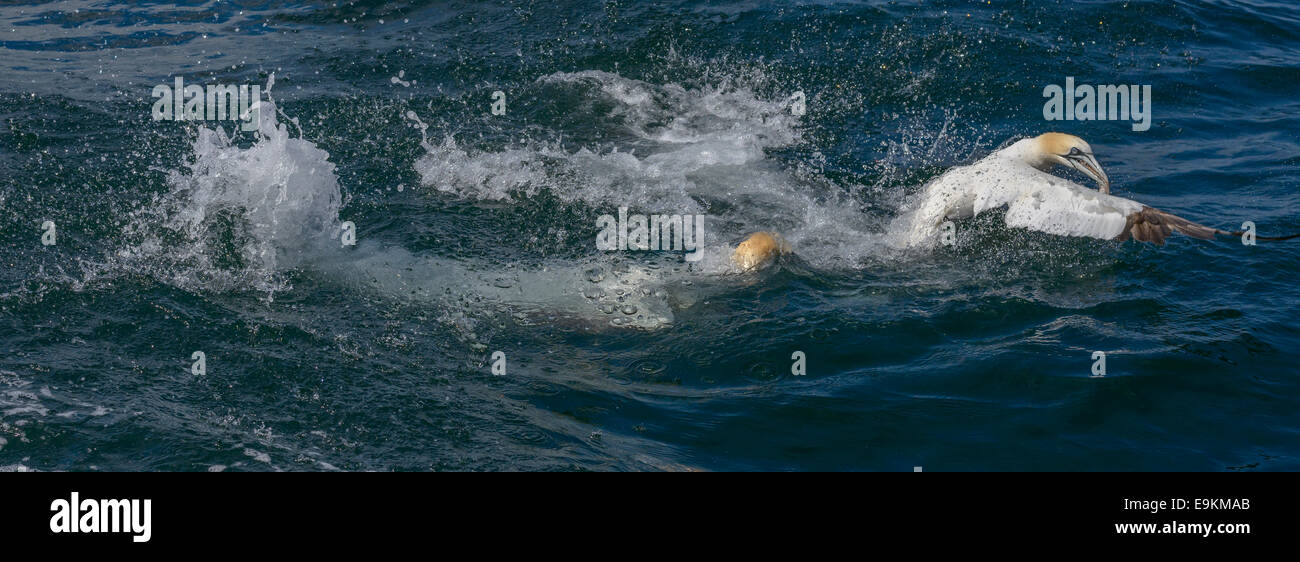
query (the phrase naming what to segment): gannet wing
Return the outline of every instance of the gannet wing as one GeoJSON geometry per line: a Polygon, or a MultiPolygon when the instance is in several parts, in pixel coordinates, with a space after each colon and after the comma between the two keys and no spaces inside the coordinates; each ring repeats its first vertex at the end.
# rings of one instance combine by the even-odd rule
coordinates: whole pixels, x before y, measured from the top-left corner
{"type": "MultiPolygon", "coordinates": [[[[1226,231],[1196,223],[1170,213],[1156,209],[1128,199],[1101,193],[1070,182],[1054,178],[1050,180],[1044,179],[1022,187],[1020,195],[1009,205],[1005,220],[1009,227],[1025,228],[1057,235],[1078,236],[1120,241],[1133,240],[1163,245],[1166,238],[1175,232],[1197,239],[1208,240],[1218,235],[1241,236],[1242,231],[1226,231]]],[[[1259,240],[1284,240],[1300,237],[1300,234],[1275,237],[1255,236],[1259,240]]]]}
{"type": "Polygon", "coordinates": [[[1059,178],[1044,178],[1029,186],[1022,186],[1019,196],[1010,203],[1004,220],[1009,227],[1025,228],[1057,235],[1089,237],[1100,239],[1116,239],[1129,231],[1130,217],[1148,207],[1134,201],[1097,192],[1059,178]]]}

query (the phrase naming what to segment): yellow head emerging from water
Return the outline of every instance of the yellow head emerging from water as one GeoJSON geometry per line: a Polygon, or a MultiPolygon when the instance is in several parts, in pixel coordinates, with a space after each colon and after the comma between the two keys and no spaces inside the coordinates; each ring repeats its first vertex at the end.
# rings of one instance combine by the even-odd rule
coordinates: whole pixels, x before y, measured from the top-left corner
{"type": "Polygon", "coordinates": [[[772,261],[776,256],[789,251],[789,247],[779,235],[769,232],[758,232],[751,235],[737,246],[731,258],[733,265],[742,271],[747,271],[763,267],[772,261]]]}

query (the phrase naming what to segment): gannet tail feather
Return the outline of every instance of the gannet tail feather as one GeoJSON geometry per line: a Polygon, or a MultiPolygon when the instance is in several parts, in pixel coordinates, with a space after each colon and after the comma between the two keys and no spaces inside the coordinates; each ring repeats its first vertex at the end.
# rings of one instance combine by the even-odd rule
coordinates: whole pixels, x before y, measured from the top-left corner
{"type": "MultiPolygon", "coordinates": [[[[1227,231],[1202,225],[1160,210],[1144,206],[1141,211],[1132,214],[1127,217],[1127,223],[1124,230],[1115,240],[1124,241],[1129,239],[1163,245],[1165,238],[1175,231],[1196,239],[1209,240],[1219,235],[1228,236],[1241,236],[1245,231],[1227,231]]],[[[1256,240],[1277,241],[1300,237],[1300,233],[1284,236],[1274,237],[1256,236],[1256,240]]]]}

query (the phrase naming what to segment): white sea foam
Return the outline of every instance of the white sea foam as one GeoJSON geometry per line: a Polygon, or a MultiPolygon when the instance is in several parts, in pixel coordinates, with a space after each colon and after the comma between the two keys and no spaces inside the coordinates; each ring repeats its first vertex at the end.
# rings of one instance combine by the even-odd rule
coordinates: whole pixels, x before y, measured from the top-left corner
{"type": "Polygon", "coordinates": [[[271,460],[269,454],[249,448],[244,448],[243,454],[259,462],[270,464],[271,460]]]}
{"type": "Polygon", "coordinates": [[[48,415],[49,410],[38,393],[31,390],[31,381],[21,378],[16,372],[0,370],[0,412],[6,418],[17,418],[31,416],[42,417],[48,415]]]}
{"type": "MultiPolygon", "coordinates": [[[[863,259],[884,252],[880,219],[865,215],[841,187],[819,179],[817,174],[786,165],[769,154],[771,150],[797,145],[801,139],[799,118],[791,114],[783,101],[762,100],[750,87],[733,83],[689,89],[676,84],[656,85],[601,71],[551,74],[538,79],[537,84],[572,88],[582,95],[598,97],[612,112],[628,138],[611,146],[566,148],[558,142],[533,141],[499,150],[474,150],[447,136],[437,144],[425,142],[427,153],[414,164],[426,188],[475,200],[511,202],[532,197],[544,189],[565,202],[580,202],[608,211],[623,205],[637,211],[707,214],[715,244],[730,245],[757,230],[779,230],[805,260],[823,267],[860,267],[863,259]]],[[[609,115],[592,115],[592,119],[608,120],[609,115]]]]}

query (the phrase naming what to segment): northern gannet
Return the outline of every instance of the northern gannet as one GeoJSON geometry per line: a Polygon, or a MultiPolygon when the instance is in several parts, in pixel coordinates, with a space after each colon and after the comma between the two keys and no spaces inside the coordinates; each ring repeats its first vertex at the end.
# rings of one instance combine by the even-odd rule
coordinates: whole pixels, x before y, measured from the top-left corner
{"type": "MultiPolygon", "coordinates": [[[[1109,179],[1095,158],[1089,144],[1076,136],[1055,132],[1017,141],[972,164],[951,169],[929,184],[911,214],[900,218],[906,246],[920,245],[934,240],[944,220],[968,218],[987,210],[1007,206],[1006,224],[1011,227],[1027,228],[1052,234],[1124,241],[1129,239],[1160,244],[1174,231],[1199,239],[1211,239],[1216,235],[1241,236],[1242,231],[1226,231],[1198,224],[1132,200],[1109,194],[1109,179]],[[1058,165],[1070,166],[1098,182],[1099,190],[1092,190],[1047,172],[1058,165]]],[[[1260,240],[1283,240],[1300,236],[1296,234],[1282,237],[1255,237],[1260,240]]]]}
{"type": "Polygon", "coordinates": [[[790,251],[789,245],[776,233],[761,231],[753,234],[737,245],[732,254],[731,259],[733,265],[742,272],[760,268],[772,261],[776,256],[790,251]]]}
{"type": "Polygon", "coordinates": [[[569,322],[568,326],[603,327],[655,330],[674,324],[676,313],[698,302],[737,286],[732,275],[752,273],[771,265],[778,256],[789,252],[789,245],[775,232],[762,231],[753,233],[735,246],[717,246],[699,266],[681,267],[641,264],[635,259],[613,261],[602,255],[576,260],[548,260],[541,265],[504,268],[481,265],[461,260],[419,255],[400,247],[385,246],[376,241],[363,241],[351,252],[320,255],[313,262],[314,268],[330,278],[389,297],[416,302],[441,302],[453,307],[506,312],[526,321],[569,322]]]}

